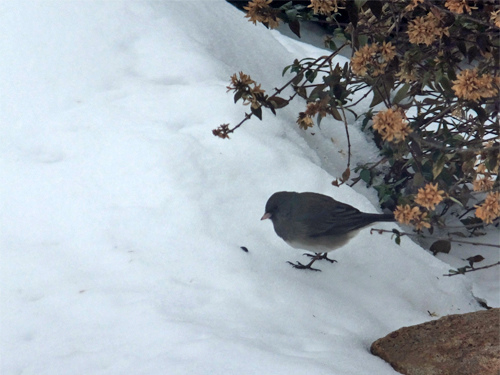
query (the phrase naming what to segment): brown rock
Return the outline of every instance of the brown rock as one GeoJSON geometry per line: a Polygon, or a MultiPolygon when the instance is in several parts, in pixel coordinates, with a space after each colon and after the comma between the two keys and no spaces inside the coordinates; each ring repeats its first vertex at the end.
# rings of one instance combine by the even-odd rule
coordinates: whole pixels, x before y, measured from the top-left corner
{"type": "Polygon", "coordinates": [[[500,308],[472,313],[446,316],[437,320],[409,327],[404,327],[374,342],[371,347],[371,352],[388,362],[397,371],[403,374],[412,375],[500,375],[500,308]]]}

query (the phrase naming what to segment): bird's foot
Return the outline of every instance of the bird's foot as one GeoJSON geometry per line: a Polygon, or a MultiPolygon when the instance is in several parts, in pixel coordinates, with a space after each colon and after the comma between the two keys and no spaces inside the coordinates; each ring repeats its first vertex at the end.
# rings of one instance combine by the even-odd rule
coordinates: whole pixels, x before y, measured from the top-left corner
{"type": "Polygon", "coordinates": [[[316,258],[313,260],[326,260],[330,262],[331,263],[336,263],[337,261],[333,259],[328,258],[326,251],[325,253],[318,253],[312,254],[306,253],[302,254],[312,258],[316,258]]]}
{"type": "Polygon", "coordinates": [[[293,267],[297,269],[306,269],[314,271],[318,271],[321,272],[321,270],[320,269],[312,268],[311,265],[315,260],[315,258],[313,261],[306,265],[303,265],[303,264],[299,262],[293,263],[289,261],[287,263],[291,264],[292,266],[293,267]]]}

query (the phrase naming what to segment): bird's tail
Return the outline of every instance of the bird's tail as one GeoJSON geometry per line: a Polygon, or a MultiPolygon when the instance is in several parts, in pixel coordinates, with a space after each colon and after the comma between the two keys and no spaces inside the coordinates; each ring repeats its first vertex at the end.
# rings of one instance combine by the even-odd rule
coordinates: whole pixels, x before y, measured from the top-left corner
{"type": "Polygon", "coordinates": [[[363,219],[367,222],[371,222],[369,223],[376,222],[392,222],[396,221],[394,216],[395,215],[391,213],[385,214],[372,214],[364,213],[363,215],[363,219]]]}

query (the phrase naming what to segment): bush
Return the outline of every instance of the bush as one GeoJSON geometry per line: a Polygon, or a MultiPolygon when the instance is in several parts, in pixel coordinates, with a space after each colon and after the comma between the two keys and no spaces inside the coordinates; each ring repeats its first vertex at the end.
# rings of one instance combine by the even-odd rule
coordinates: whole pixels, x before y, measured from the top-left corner
{"type": "Polygon", "coordinates": [[[262,107],[274,113],[298,96],[306,100],[306,109],[298,114],[297,125],[303,129],[308,129],[328,115],[344,123],[347,134],[349,127],[346,116],[349,112],[368,131],[373,133],[373,138],[380,151],[380,159],[374,163],[351,167],[349,158],[343,177],[333,184],[366,182],[377,190],[381,205],[394,210],[397,220],[404,224],[410,224],[418,231],[444,225],[445,214],[454,206],[459,208],[457,215],[472,233],[485,224],[497,224],[500,213],[500,195],[498,188],[499,149],[500,27],[500,6],[493,0],[476,1],[456,0],[438,1],[422,0],[364,1],[312,0],[308,6],[290,2],[274,8],[271,0],[253,0],[245,8],[247,18],[254,23],[259,22],[272,29],[285,22],[300,37],[300,21],[319,21],[329,32],[324,44],[334,52],[317,59],[305,58],[286,67],[283,72],[294,74],[289,82],[269,96],[251,77],[241,72],[232,76],[229,90],[234,92],[234,100],[250,105],[250,111],[240,123],[233,127],[226,123],[212,131],[215,136],[226,138],[254,115],[262,120],[262,107]],[[348,46],[352,49],[350,64],[333,66],[332,59],[348,46]],[[371,95],[369,111],[358,113],[357,103],[371,95]],[[294,90],[289,98],[279,96],[288,86],[294,90]],[[473,210],[476,215],[463,220],[473,210]]]}

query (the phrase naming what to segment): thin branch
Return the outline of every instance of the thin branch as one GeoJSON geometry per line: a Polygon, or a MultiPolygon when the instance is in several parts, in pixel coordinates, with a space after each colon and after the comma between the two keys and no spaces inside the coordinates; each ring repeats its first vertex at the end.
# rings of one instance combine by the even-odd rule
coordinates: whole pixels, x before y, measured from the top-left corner
{"type": "Polygon", "coordinates": [[[452,242],[467,244],[473,245],[476,246],[484,246],[491,247],[500,248],[500,245],[476,242],[457,240],[450,238],[445,238],[433,236],[424,236],[420,234],[416,234],[412,233],[389,230],[373,228],[369,231],[372,235],[374,231],[380,234],[385,233],[398,234],[396,235],[403,236],[409,236],[425,238],[429,239],[444,240],[442,239],[452,242]]]}
{"type": "Polygon", "coordinates": [[[460,270],[454,273],[445,274],[442,276],[447,276],[452,277],[450,276],[460,275],[468,272],[472,272],[484,269],[490,268],[495,266],[500,265],[500,260],[499,262],[485,266],[481,267],[474,267],[466,266],[460,270]]]}
{"type": "Polygon", "coordinates": [[[350,137],[348,127],[347,120],[343,105],[340,105],[340,108],[342,112],[342,117],[343,115],[345,129],[346,133],[348,148],[348,157],[347,168],[351,169],[350,168],[351,152],[351,148],[350,137]]]}
{"type": "MultiPolygon", "coordinates": [[[[344,48],[350,43],[347,42],[342,45],[334,52],[325,58],[325,56],[321,56],[315,60],[306,67],[301,70],[291,79],[280,88],[275,88],[275,93],[273,96],[277,94],[279,94],[295,80],[297,76],[301,74],[310,69],[311,66],[313,66],[323,59],[325,60],[325,63],[330,61],[344,48]]],[[[316,70],[317,71],[321,68],[321,64],[316,70]]],[[[304,84],[305,86],[305,81],[304,84]]]]}
{"type": "Polygon", "coordinates": [[[443,7],[444,8],[438,7],[438,6],[427,1],[425,3],[431,7],[439,9],[439,10],[452,15],[464,18],[472,22],[474,22],[490,28],[494,28],[499,29],[496,25],[485,22],[468,15],[464,14],[460,14],[458,15],[455,13],[443,7]]]}

